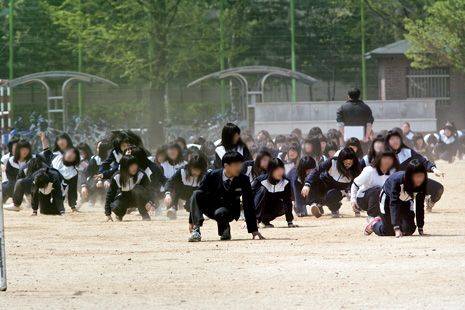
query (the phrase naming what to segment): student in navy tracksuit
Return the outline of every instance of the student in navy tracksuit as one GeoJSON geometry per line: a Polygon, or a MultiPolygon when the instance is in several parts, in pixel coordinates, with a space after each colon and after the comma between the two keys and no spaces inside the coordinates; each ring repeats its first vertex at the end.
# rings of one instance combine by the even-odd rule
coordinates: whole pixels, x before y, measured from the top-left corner
{"type": "Polygon", "coordinates": [[[241,173],[243,158],[241,154],[235,151],[228,151],[222,158],[223,168],[210,171],[204,177],[199,187],[192,196],[190,203],[190,223],[194,226],[189,241],[196,242],[201,241],[201,237],[200,228],[203,224],[204,220],[203,214],[216,221],[218,226],[218,235],[221,236],[221,240],[231,240],[231,234],[229,222],[239,219],[241,208],[241,197],[248,232],[252,234],[254,239],[257,237],[263,240],[263,236],[258,232],[257,223],[254,207],[253,196],[249,178],[245,175],[241,173]]]}
{"type": "Polygon", "coordinates": [[[83,177],[83,182],[81,185],[81,196],[84,201],[88,200],[92,203],[99,201],[103,202],[105,199],[105,191],[103,181],[98,179],[99,171],[101,165],[104,158],[107,158],[109,145],[103,141],[99,141],[96,146],[96,154],[92,156],[89,160],[88,167],[84,170],[83,177]]]}
{"type": "Polygon", "coordinates": [[[294,142],[289,145],[290,146],[283,147],[282,152],[277,156],[284,162],[285,168],[285,170],[286,174],[290,172],[297,164],[300,158],[301,151],[301,147],[299,143],[295,142],[294,142]]]}
{"type": "Polygon", "coordinates": [[[266,228],[275,227],[270,222],[284,214],[289,227],[297,227],[293,224],[292,203],[292,193],[290,181],[285,176],[285,171],[284,164],[280,159],[276,158],[270,161],[268,168],[268,173],[257,178],[256,178],[252,184],[252,190],[254,194],[254,202],[256,215],[258,223],[262,223],[266,228]]]}
{"type": "MultiPolygon", "coordinates": [[[[437,168],[435,164],[420,154],[419,154],[405,145],[404,145],[401,134],[397,130],[392,130],[387,133],[385,141],[386,145],[386,150],[392,150],[397,156],[400,166],[400,170],[405,170],[412,160],[416,160],[425,166],[425,167],[428,172],[433,172],[437,176],[443,176],[443,173],[437,168]]],[[[428,211],[431,211],[435,203],[439,201],[444,191],[443,185],[432,179],[430,179],[427,184],[426,195],[426,207],[428,211]]]]}
{"type": "Polygon", "coordinates": [[[63,179],[61,175],[57,170],[48,167],[37,170],[32,176],[33,180],[32,191],[31,193],[32,197],[31,204],[34,216],[37,215],[37,211],[40,210],[40,213],[46,215],[60,215],[65,214],[63,188],[63,179]]]}
{"type": "Polygon", "coordinates": [[[207,158],[202,154],[192,154],[189,160],[185,167],[179,169],[167,182],[165,188],[165,195],[164,202],[169,212],[168,214],[169,218],[175,218],[179,200],[185,200],[185,209],[189,212],[189,207],[188,202],[194,191],[198,189],[200,183],[207,170],[207,158]]]}
{"type": "Polygon", "coordinates": [[[214,167],[217,169],[222,168],[222,158],[226,152],[231,151],[235,151],[239,153],[244,157],[244,161],[253,160],[250,152],[245,144],[241,139],[241,132],[240,128],[236,125],[232,123],[228,123],[222,128],[221,140],[218,144],[215,150],[215,154],[214,167]]]}
{"type": "Polygon", "coordinates": [[[27,141],[22,139],[17,142],[14,155],[9,157],[6,163],[5,173],[6,175],[6,180],[2,184],[2,197],[4,202],[9,198],[13,196],[14,188],[16,184],[19,171],[27,166],[28,162],[33,156],[30,143],[27,141]]]}
{"type": "Polygon", "coordinates": [[[287,177],[290,181],[294,202],[294,209],[298,217],[303,217],[308,215],[307,206],[310,206],[312,203],[309,196],[305,197],[302,196],[301,192],[307,178],[317,167],[316,161],[313,157],[309,156],[303,156],[299,161],[296,167],[291,170],[287,175],[287,177]]]}
{"type": "MultiPolygon", "coordinates": [[[[320,164],[324,162],[327,158],[323,153],[321,141],[319,140],[322,139],[317,137],[314,137],[307,139],[304,141],[303,150],[302,152],[304,156],[309,156],[313,157],[313,158],[317,164],[320,164]]],[[[325,149],[326,147],[327,143],[326,145],[325,143],[325,149]]]]}
{"type": "Polygon", "coordinates": [[[118,169],[119,163],[126,149],[128,149],[131,145],[138,146],[139,139],[131,139],[134,134],[130,135],[128,131],[114,131],[110,140],[113,146],[113,148],[108,155],[108,156],[101,164],[99,170],[99,178],[105,180],[110,179],[113,175],[118,169]]]}
{"type": "Polygon", "coordinates": [[[436,146],[435,151],[439,159],[447,161],[451,164],[453,162],[458,153],[459,147],[459,140],[456,128],[451,124],[446,124],[446,126],[440,131],[438,135],[439,137],[438,142],[436,146]]]}
{"type": "Polygon", "coordinates": [[[426,187],[428,180],[427,172],[424,164],[417,160],[411,160],[407,166],[405,171],[396,172],[387,179],[383,187],[380,200],[380,208],[381,216],[375,218],[369,223],[365,229],[365,234],[368,235],[373,232],[380,236],[394,236],[399,237],[412,235],[418,226],[418,233],[423,236],[424,218],[424,202],[426,191],[426,187]]]}
{"type": "Polygon", "coordinates": [[[129,208],[137,208],[142,217],[143,220],[150,220],[150,217],[147,211],[146,206],[150,199],[149,185],[150,181],[146,174],[140,170],[135,157],[130,155],[125,155],[121,158],[118,172],[114,174],[111,180],[110,187],[107,193],[105,205],[105,214],[107,217],[107,221],[113,221],[111,214],[114,213],[118,221],[121,221],[129,208]]]}
{"type": "Polygon", "coordinates": [[[310,200],[314,202],[311,208],[312,214],[317,218],[321,216],[320,206],[326,205],[331,211],[332,217],[336,218],[340,217],[339,210],[341,206],[341,200],[346,195],[350,188],[351,184],[355,177],[360,173],[359,168],[359,161],[354,151],[349,147],[345,147],[334,157],[326,161],[321,165],[307,177],[305,185],[301,192],[302,196],[306,197],[310,195],[310,200]]]}
{"type": "Polygon", "coordinates": [[[360,161],[360,168],[362,169],[366,167],[371,165],[374,161],[377,155],[382,153],[384,151],[385,147],[385,138],[381,136],[377,136],[372,142],[368,151],[367,155],[364,155],[360,161]]]}
{"type": "Polygon", "coordinates": [[[184,158],[182,150],[180,146],[176,143],[172,143],[167,147],[166,151],[167,157],[165,161],[160,164],[160,165],[163,170],[164,176],[166,180],[170,179],[179,169],[185,166],[186,162],[184,158]]]}
{"type": "Polygon", "coordinates": [[[386,180],[400,168],[396,157],[394,153],[388,150],[377,155],[374,161],[368,166],[363,169],[359,176],[355,178],[352,184],[350,197],[352,209],[354,210],[355,216],[360,216],[360,211],[366,211],[369,218],[375,217],[379,215],[379,196],[382,188],[386,180]]]}
{"type": "Polygon", "coordinates": [[[244,162],[243,166],[242,173],[249,177],[251,183],[258,177],[262,175],[267,173],[269,163],[272,157],[269,151],[265,149],[261,149],[257,154],[255,160],[251,160],[244,162]]]}

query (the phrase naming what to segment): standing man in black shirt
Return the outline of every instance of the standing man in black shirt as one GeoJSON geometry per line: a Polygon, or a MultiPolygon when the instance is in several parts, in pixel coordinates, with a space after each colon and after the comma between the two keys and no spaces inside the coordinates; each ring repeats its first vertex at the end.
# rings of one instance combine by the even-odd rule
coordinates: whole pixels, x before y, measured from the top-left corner
{"type": "Polygon", "coordinates": [[[374,121],[371,108],[360,99],[360,90],[356,88],[348,91],[348,100],[337,110],[337,121],[341,132],[345,140],[349,139],[349,130],[352,132],[358,132],[360,135],[355,137],[368,143],[372,130],[372,125],[374,121]]]}

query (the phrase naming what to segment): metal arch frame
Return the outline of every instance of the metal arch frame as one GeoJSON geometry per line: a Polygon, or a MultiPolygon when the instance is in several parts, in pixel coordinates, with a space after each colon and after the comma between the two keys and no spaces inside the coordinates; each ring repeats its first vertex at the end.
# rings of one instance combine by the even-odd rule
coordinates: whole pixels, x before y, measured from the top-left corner
{"type": "Polygon", "coordinates": [[[274,76],[293,79],[310,86],[318,81],[317,79],[300,72],[278,67],[268,66],[246,66],[242,67],[239,67],[227,69],[209,74],[195,80],[188,84],[188,88],[209,79],[218,79],[220,80],[228,78],[234,78],[240,81],[243,90],[246,105],[245,110],[245,117],[249,123],[249,127],[253,130],[253,121],[250,114],[254,114],[255,106],[257,102],[264,102],[264,95],[265,83],[269,77],[274,76]],[[244,74],[264,75],[257,81],[257,84],[254,89],[249,89],[249,84],[244,74]]]}
{"type": "Polygon", "coordinates": [[[11,88],[32,83],[39,83],[46,88],[48,120],[50,124],[52,120],[52,113],[62,113],[63,130],[66,130],[67,114],[66,106],[67,104],[66,99],[67,99],[66,95],[68,86],[73,82],[100,83],[108,84],[114,87],[118,87],[118,84],[98,76],[80,72],[68,71],[51,71],[47,72],[42,72],[26,75],[6,82],[2,85],[11,88]],[[44,79],[62,79],[66,78],[61,87],[61,95],[52,96],[50,87],[44,79]],[[61,108],[57,108],[57,102],[61,99],[61,108]],[[55,108],[51,109],[51,102],[55,100],[55,108]]]}

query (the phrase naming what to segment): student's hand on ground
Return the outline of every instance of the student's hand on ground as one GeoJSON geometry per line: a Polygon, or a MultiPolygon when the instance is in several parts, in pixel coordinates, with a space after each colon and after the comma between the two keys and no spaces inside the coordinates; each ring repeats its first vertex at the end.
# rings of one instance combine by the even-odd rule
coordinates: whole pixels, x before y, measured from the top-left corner
{"type": "Polygon", "coordinates": [[[98,174],[94,176],[95,181],[96,180],[100,180],[103,179],[103,174],[98,174]]]}
{"type": "Polygon", "coordinates": [[[166,195],[164,199],[164,203],[166,206],[170,206],[172,203],[172,199],[171,195],[166,195]]]}
{"type": "Polygon", "coordinates": [[[351,206],[353,211],[355,212],[360,211],[356,202],[351,202],[351,206]]]}
{"type": "Polygon", "coordinates": [[[96,184],[96,187],[99,188],[103,188],[104,186],[103,181],[99,180],[96,184]]]}
{"type": "Polygon", "coordinates": [[[153,210],[155,209],[153,203],[149,201],[145,206],[146,210],[149,212],[155,211],[153,210]]]}
{"type": "Polygon", "coordinates": [[[300,227],[292,222],[289,222],[288,224],[288,228],[295,228],[300,227]]]}
{"type": "Polygon", "coordinates": [[[399,229],[395,229],[395,237],[397,238],[401,238],[403,235],[402,231],[399,229]]]}
{"type": "Polygon", "coordinates": [[[30,215],[33,216],[37,216],[37,212],[34,212],[30,215]]]}
{"type": "Polygon", "coordinates": [[[434,172],[435,176],[440,177],[444,177],[444,172],[443,172],[436,168],[433,168],[433,174],[434,172]]]}
{"type": "Polygon", "coordinates": [[[263,240],[266,238],[258,231],[256,231],[252,233],[252,239],[255,239],[255,237],[258,237],[258,240],[263,240]]]}
{"type": "Polygon", "coordinates": [[[75,213],[74,214],[79,212],[76,207],[72,207],[71,209],[71,213],[75,213]]]}
{"type": "Polygon", "coordinates": [[[107,216],[106,217],[106,222],[111,222],[109,221],[113,222],[113,219],[111,215],[107,216]]]}
{"type": "Polygon", "coordinates": [[[110,183],[107,179],[107,181],[104,181],[104,187],[105,189],[109,189],[110,187],[110,183]]]}
{"type": "Polygon", "coordinates": [[[310,187],[309,186],[304,186],[302,189],[301,194],[305,199],[308,195],[310,191],[310,187]]]}

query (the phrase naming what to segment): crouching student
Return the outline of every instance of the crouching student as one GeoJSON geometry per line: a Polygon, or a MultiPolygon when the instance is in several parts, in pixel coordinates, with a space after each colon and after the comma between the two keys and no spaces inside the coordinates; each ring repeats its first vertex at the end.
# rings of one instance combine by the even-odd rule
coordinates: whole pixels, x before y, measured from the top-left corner
{"type": "Polygon", "coordinates": [[[423,163],[413,159],[408,165],[405,171],[396,172],[386,180],[381,194],[380,203],[380,217],[376,217],[365,227],[365,235],[369,235],[373,232],[379,236],[394,236],[399,237],[411,235],[415,232],[417,225],[419,234],[423,236],[424,218],[424,203],[427,181],[428,183],[427,171],[423,163]]]}
{"type": "Polygon", "coordinates": [[[207,161],[206,157],[200,154],[193,154],[190,158],[186,166],[180,169],[167,181],[164,202],[168,211],[168,218],[175,218],[179,200],[183,200],[186,201],[185,207],[186,211],[189,211],[189,206],[187,202],[189,201],[194,191],[198,189],[201,180],[207,169],[207,161]]]}
{"type": "Polygon", "coordinates": [[[372,164],[364,168],[359,176],[354,179],[351,188],[351,204],[353,211],[354,209],[355,216],[360,216],[360,210],[367,212],[369,220],[379,215],[379,198],[381,190],[387,178],[399,169],[399,165],[395,154],[389,151],[385,151],[378,155],[376,157],[372,164]]]}
{"type": "Polygon", "coordinates": [[[258,177],[261,175],[266,174],[268,169],[268,165],[272,157],[269,151],[265,149],[258,150],[255,160],[250,160],[243,163],[242,173],[248,176],[251,183],[258,177]]]}
{"type": "Polygon", "coordinates": [[[266,228],[271,228],[275,226],[270,222],[281,216],[285,215],[288,227],[297,227],[293,223],[291,185],[289,181],[285,176],[285,167],[283,162],[280,159],[276,158],[269,161],[268,173],[257,178],[255,180],[252,185],[252,190],[254,194],[254,200],[257,222],[262,224],[266,228]]]}
{"type": "MultiPolygon", "coordinates": [[[[444,174],[437,168],[435,164],[420,154],[409,148],[403,143],[402,136],[394,130],[390,130],[385,138],[386,144],[386,150],[391,150],[395,153],[400,165],[400,170],[405,171],[406,168],[412,160],[416,160],[425,166],[426,170],[433,173],[437,176],[444,176],[444,174]]],[[[444,188],[442,184],[432,179],[427,182],[427,190],[426,205],[427,211],[431,211],[434,206],[441,198],[444,191],[444,188]]]]}
{"type": "Polygon", "coordinates": [[[124,155],[120,161],[119,171],[115,173],[111,180],[110,187],[107,193],[105,207],[105,214],[107,217],[107,221],[113,221],[111,214],[113,211],[118,221],[122,221],[123,218],[128,208],[137,208],[142,217],[143,220],[150,220],[150,217],[147,211],[146,206],[150,199],[150,193],[148,189],[150,181],[146,174],[140,170],[135,157],[133,156],[124,155]]]}
{"type": "Polygon", "coordinates": [[[331,211],[332,218],[340,218],[339,210],[341,206],[341,201],[350,189],[351,184],[354,179],[359,173],[359,161],[354,151],[349,147],[345,147],[334,157],[326,161],[321,165],[307,177],[305,185],[300,193],[305,198],[310,195],[310,199],[313,203],[311,207],[312,214],[317,218],[322,216],[321,207],[325,204],[331,211]]]}
{"type": "Polygon", "coordinates": [[[33,212],[33,216],[37,216],[37,211],[40,210],[40,213],[46,215],[61,215],[65,213],[64,204],[63,183],[63,179],[60,172],[52,168],[43,168],[33,173],[32,198],[31,204],[33,212]]]}
{"type": "Polygon", "coordinates": [[[53,159],[51,163],[51,167],[59,171],[64,181],[63,183],[65,194],[67,198],[69,206],[73,212],[77,211],[76,207],[77,203],[78,193],[78,170],[77,168],[80,162],[80,154],[78,149],[74,147],[71,147],[64,152],[63,155],[60,153],[56,155],[53,159]]]}
{"type": "Polygon", "coordinates": [[[315,170],[317,165],[315,159],[310,156],[303,156],[299,161],[296,167],[291,170],[287,175],[291,185],[293,195],[294,205],[294,209],[298,217],[308,216],[307,206],[308,207],[311,205],[310,196],[304,197],[302,196],[301,192],[307,178],[311,172],[315,170]]]}
{"type": "Polygon", "coordinates": [[[201,234],[200,229],[204,221],[203,214],[216,221],[218,228],[218,234],[222,240],[231,240],[230,222],[239,219],[241,207],[241,197],[248,232],[252,234],[253,238],[257,237],[260,239],[265,239],[258,231],[256,218],[253,203],[253,195],[249,179],[247,176],[241,173],[243,158],[241,154],[235,151],[227,151],[222,158],[223,168],[210,171],[206,174],[201,183],[198,190],[193,193],[190,203],[190,216],[189,221],[194,227],[188,242],[196,242],[201,241],[201,234]]]}
{"type": "Polygon", "coordinates": [[[7,200],[7,199],[13,196],[14,189],[18,176],[19,171],[27,166],[28,162],[33,156],[30,143],[28,141],[21,139],[16,143],[15,152],[13,156],[9,157],[6,163],[6,167],[5,171],[6,175],[6,181],[2,183],[2,198],[4,204],[7,200]]]}

